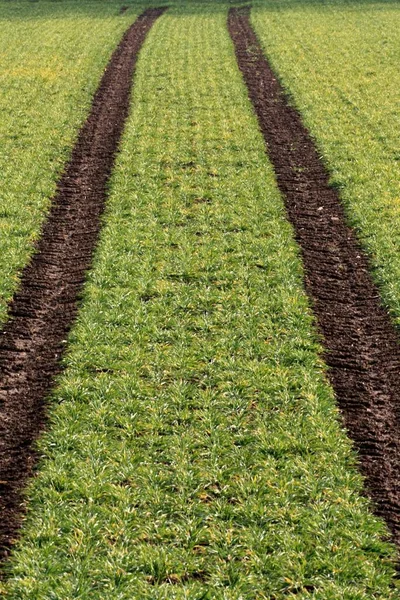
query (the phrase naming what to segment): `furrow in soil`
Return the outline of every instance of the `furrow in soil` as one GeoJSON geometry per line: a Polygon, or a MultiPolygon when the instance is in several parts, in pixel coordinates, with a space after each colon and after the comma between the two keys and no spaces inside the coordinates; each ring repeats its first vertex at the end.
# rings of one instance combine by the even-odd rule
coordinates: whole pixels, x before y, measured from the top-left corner
{"type": "Polygon", "coordinates": [[[129,108],[133,74],[139,51],[151,26],[165,9],[148,9],[138,18],[125,34],[110,60],[94,98],[88,119],[82,127],[70,159],[59,181],[50,212],[32,260],[23,272],[20,288],[10,305],[8,321],[0,337],[0,559],[7,556],[17,534],[23,512],[23,489],[36,461],[34,442],[45,425],[46,399],[61,368],[60,361],[69,331],[77,312],[79,298],[100,229],[100,218],[104,208],[107,184],[129,108]]]}
{"type": "Polygon", "coordinates": [[[320,158],[310,134],[302,123],[300,115],[289,103],[282,88],[262,51],[258,40],[250,24],[248,8],[231,8],[228,18],[228,28],[234,44],[238,64],[248,89],[277,179],[303,258],[306,288],[322,335],[329,378],[333,386],[345,425],[358,453],[361,470],[365,478],[366,491],[372,500],[376,513],[386,520],[395,542],[400,547],[400,432],[399,413],[400,383],[400,342],[399,335],[381,301],[379,292],[370,276],[370,265],[352,229],[348,226],[338,193],[329,186],[329,175],[320,158]]]}

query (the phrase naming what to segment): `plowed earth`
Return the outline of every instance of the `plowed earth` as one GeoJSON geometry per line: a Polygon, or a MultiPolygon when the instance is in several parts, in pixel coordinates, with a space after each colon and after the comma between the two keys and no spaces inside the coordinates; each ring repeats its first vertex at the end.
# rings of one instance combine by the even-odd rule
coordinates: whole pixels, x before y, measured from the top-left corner
{"type": "Polygon", "coordinates": [[[79,297],[91,259],[100,228],[100,219],[105,203],[107,181],[111,172],[120,137],[128,114],[132,78],[139,51],[151,26],[165,9],[149,9],[144,12],[127,31],[111,59],[94,98],[90,115],[81,130],[70,161],[58,184],[52,207],[33,258],[23,274],[20,288],[10,307],[10,318],[1,335],[0,344],[0,558],[7,556],[21,521],[23,501],[22,491],[27,478],[31,475],[36,458],[33,443],[44,426],[46,401],[55,377],[60,371],[60,360],[68,333],[77,311],[79,297]]]}
{"type": "Polygon", "coordinates": [[[366,480],[366,489],[376,508],[376,513],[386,520],[395,542],[400,546],[400,429],[398,400],[400,396],[400,339],[388,315],[381,303],[379,293],[371,278],[368,261],[353,232],[346,224],[346,219],[337,192],[329,186],[329,177],[312,140],[297,111],[289,105],[282,88],[264,56],[257,38],[249,23],[249,10],[232,8],[229,13],[228,26],[235,48],[237,60],[248,89],[277,179],[303,257],[306,289],[311,301],[323,339],[329,378],[334,388],[345,425],[359,455],[361,470],[366,480]]]}

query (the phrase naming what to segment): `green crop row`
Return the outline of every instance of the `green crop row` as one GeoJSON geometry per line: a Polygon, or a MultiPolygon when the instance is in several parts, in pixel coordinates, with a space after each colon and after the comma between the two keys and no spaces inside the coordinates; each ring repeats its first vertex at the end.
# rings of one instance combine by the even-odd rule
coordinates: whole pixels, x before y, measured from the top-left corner
{"type": "Polygon", "coordinates": [[[387,530],[371,513],[361,493],[362,484],[347,437],[340,426],[333,394],[326,380],[312,318],[303,288],[301,261],[235,58],[226,26],[226,9],[211,5],[172,7],[151,30],[138,63],[132,110],[112,180],[103,231],[77,324],[71,335],[65,370],[53,395],[49,429],[40,442],[42,461],[28,492],[29,508],[23,534],[9,566],[10,577],[1,590],[11,600],[28,600],[238,599],[390,600],[398,597],[393,587],[393,548],[381,540],[387,530]]]}
{"type": "Polygon", "coordinates": [[[110,56],[122,35],[135,16],[133,9],[119,16],[119,5],[88,3],[84,5],[68,2],[56,3],[8,2],[0,4],[0,267],[0,325],[5,320],[8,301],[17,288],[20,272],[32,253],[34,243],[38,238],[57,179],[69,155],[78,130],[89,110],[91,99],[110,56]]]}

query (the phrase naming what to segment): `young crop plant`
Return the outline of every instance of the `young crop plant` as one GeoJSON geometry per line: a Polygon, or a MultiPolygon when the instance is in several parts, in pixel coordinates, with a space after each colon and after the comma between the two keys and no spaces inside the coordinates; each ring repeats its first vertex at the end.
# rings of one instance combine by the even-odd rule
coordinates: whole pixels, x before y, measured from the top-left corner
{"type": "Polygon", "coordinates": [[[226,25],[226,9],[217,5],[173,5],[155,24],[144,45],[137,67],[131,112],[110,186],[110,196],[99,247],[87,284],[81,313],[72,334],[64,372],[52,397],[50,428],[40,441],[41,464],[28,492],[28,515],[2,591],[11,600],[78,598],[86,600],[247,599],[394,600],[394,549],[382,539],[388,534],[361,494],[362,485],[348,439],[341,428],[331,389],[326,380],[314,326],[303,287],[301,262],[232,47],[226,25]]]}
{"type": "Polygon", "coordinates": [[[91,100],[109,58],[124,32],[135,17],[137,8],[132,8],[123,15],[119,15],[119,5],[102,3],[50,2],[30,3],[32,2],[0,2],[0,166],[1,180],[0,203],[0,324],[5,321],[8,303],[18,284],[20,271],[27,263],[40,232],[57,179],[69,155],[78,131],[88,112],[91,100]]]}
{"type": "Polygon", "coordinates": [[[384,302],[391,312],[396,323],[400,323],[400,169],[398,135],[400,122],[399,111],[399,97],[400,77],[398,67],[398,59],[400,52],[400,8],[398,3],[336,0],[325,3],[272,2],[268,1],[253,6],[252,23],[269,59],[292,101],[297,106],[318,146],[331,175],[333,185],[339,189],[349,221],[357,231],[360,240],[370,256],[375,278],[381,289],[384,302]]]}

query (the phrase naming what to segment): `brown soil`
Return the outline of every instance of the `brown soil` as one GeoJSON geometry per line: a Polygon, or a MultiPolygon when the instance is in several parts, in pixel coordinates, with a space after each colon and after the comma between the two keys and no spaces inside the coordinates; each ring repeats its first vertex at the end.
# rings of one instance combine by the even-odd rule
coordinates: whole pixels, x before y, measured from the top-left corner
{"type": "Polygon", "coordinates": [[[0,338],[0,514],[0,558],[6,557],[17,533],[22,517],[22,491],[28,477],[32,474],[36,456],[33,443],[45,425],[45,401],[60,370],[60,360],[68,333],[77,312],[79,296],[89,267],[100,227],[100,219],[105,203],[107,182],[112,169],[120,137],[128,114],[133,73],[139,51],[151,26],[165,9],[151,9],[145,11],[127,31],[111,59],[93,101],[91,112],[80,132],[70,160],[59,182],[50,213],[33,258],[23,273],[20,289],[10,307],[10,318],[0,338]]]}
{"type": "Polygon", "coordinates": [[[314,144],[297,111],[289,106],[282,89],[262,52],[256,36],[249,23],[249,9],[230,9],[228,20],[229,31],[234,43],[237,60],[247,86],[266,144],[268,154],[275,168],[277,179],[304,261],[306,287],[323,337],[329,378],[334,388],[345,424],[359,454],[360,467],[365,479],[367,493],[373,501],[377,514],[386,520],[395,542],[400,546],[400,430],[398,400],[400,396],[400,338],[381,303],[379,293],[370,276],[368,260],[362,251],[353,231],[346,225],[346,219],[337,192],[328,185],[329,176],[320,159],[314,144]]]}

